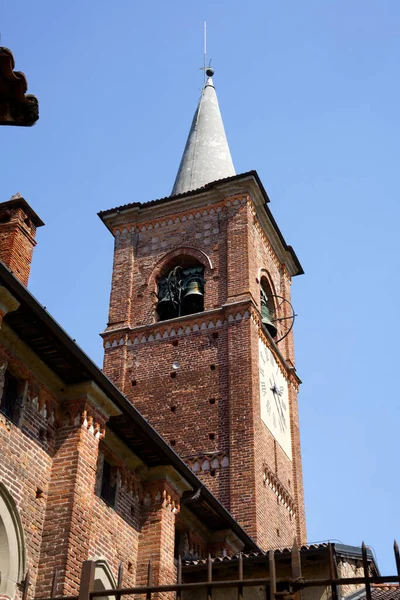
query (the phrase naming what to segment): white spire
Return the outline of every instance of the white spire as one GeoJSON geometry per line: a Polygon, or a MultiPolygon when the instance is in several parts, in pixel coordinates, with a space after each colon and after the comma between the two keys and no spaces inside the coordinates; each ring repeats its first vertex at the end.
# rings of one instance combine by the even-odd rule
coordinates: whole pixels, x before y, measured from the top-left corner
{"type": "Polygon", "coordinates": [[[226,136],[214,86],[211,78],[214,72],[210,67],[206,71],[208,79],[202,91],[201,97],[195,114],[173,188],[172,195],[178,194],[197,189],[213,181],[235,175],[235,171],[232,160],[226,136]]]}

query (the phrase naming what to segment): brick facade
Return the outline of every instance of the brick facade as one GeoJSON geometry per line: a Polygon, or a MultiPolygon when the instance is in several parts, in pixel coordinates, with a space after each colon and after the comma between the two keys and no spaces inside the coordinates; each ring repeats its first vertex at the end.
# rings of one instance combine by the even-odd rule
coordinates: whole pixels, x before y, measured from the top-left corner
{"type": "MultiPolygon", "coordinates": [[[[201,506],[220,521],[210,529],[206,519],[197,519],[193,511],[181,507],[182,495],[198,492],[201,484],[180,460],[165,453],[164,443],[154,430],[143,433],[143,420],[136,410],[125,415],[123,406],[133,409],[125,398],[83,354],[8,270],[0,264],[0,452],[0,536],[4,524],[14,520],[18,542],[17,554],[11,555],[19,564],[19,572],[9,587],[14,590],[7,595],[20,597],[26,572],[30,573],[29,598],[44,598],[50,595],[56,568],[56,594],[72,595],[78,593],[82,562],[89,559],[105,563],[111,574],[110,586],[116,581],[121,561],[124,567],[123,586],[146,582],[148,559],[153,560],[153,582],[168,583],[175,574],[176,530],[180,533],[192,555],[203,557],[209,552],[232,555],[248,543],[255,547],[244,531],[239,531],[239,538],[230,532],[229,515],[204,498],[201,506]],[[113,417],[124,415],[123,424],[131,423],[129,431],[134,431],[135,419],[139,419],[140,440],[136,443],[141,451],[151,446],[149,466],[135,451],[135,441],[128,446],[119,435],[113,417]],[[115,495],[111,501],[103,493],[105,461],[112,469],[115,495]],[[4,402],[6,374],[17,382],[16,396],[12,398],[12,413],[4,402]]],[[[0,563],[3,585],[7,578],[4,561],[7,551],[3,548],[0,563]]]]}
{"type": "Polygon", "coordinates": [[[277,249],[279,245],[270,223],[265,224],[253,196],[254,186],[245,190],[247,182],[239,181],[215,190],[190,194],[186,197],[108,211],[100,215],[115,237],[114,265],[108,327],[103,335],[105,348],[104,371],[194,470],[247,531],[265,548],[290,544],[295,534],[303,543],[306,537],[297,403],[298,379],[295,373],[293,337],[291,333],[277,346],[262,329],[260,321],[260,279],[266,275],[275,293],[290,300],[291,273],[293,267],[277,249]],[[260,335],[268,344],[289,383],[291,408],[292,460],[288,458],[260,418],[258,359],[258,339],[260,335]],[[156,310],[157,277],[165,273],[169,266],[194,262],[203,266],[205,279],[204,312],[159,322],[156,310]],[[273,474],[274,486],[267,483],[266,472],[273,474]],[[178,363],[179,368],[174,370],[173,363],[178,363]]]}

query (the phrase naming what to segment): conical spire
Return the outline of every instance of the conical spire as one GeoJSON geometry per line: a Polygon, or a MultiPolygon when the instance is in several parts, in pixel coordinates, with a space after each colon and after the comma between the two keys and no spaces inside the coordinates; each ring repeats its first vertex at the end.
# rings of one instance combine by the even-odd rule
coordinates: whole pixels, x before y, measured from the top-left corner
{"type": "Polygon", "coordinates": [[[213,181],[235,175],[235,171],[232,160],[226,136],[215,90],[211,77],[215,72],[209,67],[206,71],[208,79],[202,91],[201,97],[196,111],[193,120],[187,141],[173,188],[172,195],[178,194],[197,189],[213,181]]]}

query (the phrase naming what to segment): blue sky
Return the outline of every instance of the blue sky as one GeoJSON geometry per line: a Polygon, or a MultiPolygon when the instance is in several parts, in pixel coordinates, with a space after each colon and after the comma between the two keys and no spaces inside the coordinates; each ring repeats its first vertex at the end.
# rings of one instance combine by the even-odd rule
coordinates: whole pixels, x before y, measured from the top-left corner
{"type": "Polygon", "coordinates": [[[391,548],[394,536],[400,537],[397,503],[399,498],[398,455],[400,404],[397,377],[400,331],[398,307],[399,138],[399,99],[400,4],[395,0],[318,0],[269,2],[260,0],[181,1],[161,2],[49,0],[38,3],[16,0],[0,7],[1,44],[13,49],[17,68],[27,73],[29,91],[39,98],[41,119],[33,129],[1,128],[1,202],[19,191],[47,224],[38,233],[30,284],[31,291],[98,364],[103,363],[100,333],[106,325],[112,261],[112,238],[95,214],[100,210],[131,201],[146,201],[170,194],[202,83],[203,21],[208,23],[208,53],[216,72],[214,80],[237,173],[256,168],[271,198],[271,209],[287,241],[293,245],[307,273],[292,282],[293,301],[298,317],[295,329],[298,373],[303,381],[300,399],[303,458],[309,541],[335,539],[358,546],[363,538],[375,550],[382,572],[395,571],[391,548]]]}

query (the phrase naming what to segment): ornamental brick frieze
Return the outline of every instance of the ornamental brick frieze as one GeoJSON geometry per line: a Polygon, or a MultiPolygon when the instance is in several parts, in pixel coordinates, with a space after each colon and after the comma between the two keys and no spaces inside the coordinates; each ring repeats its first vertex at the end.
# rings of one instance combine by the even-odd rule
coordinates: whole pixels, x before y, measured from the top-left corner
{"type": "Polygon", "coordinates": [[[180,512],[180,508],[179,497],[166,482],[153,482],[145,488],[143,495],[143,508],[149,510],[156,510],[162,508],[172,512],[175,515],[180,512]]]}
{"type": "Polygon", "coordinates": [[[103,439],[105,436],[105,425],[106,419],[95,410],[94,407],[78,402],[72,403],[72,402],[62,407],[62,422],[63,426],[72,427],[81,427],[88,430],[89,432],[93,434],[96,439],[103,439]]]}
{"type": "Polygon", "coordinates": [[[285,507],[292,516],[296,517],[296,505],[295,501],[289,492],[281,483],[277,477],[271,469],[266,465],[264,467],[263,478],[265,486],[269,487],[275,494],[280,503],[285,507]]]}
{"type": "Polygon", "coordinates": [[[131,496],[137,503],[142,503],[144,497],[142,484],[136,473],[133,472],[124,466],[119,468],[120,477],[121,485],[121,489],[131,496]]]}
{"type": "MultiPolygon", "coordinates": [[[[156,230],[175,224],[183,223],[211,215],[215,215],[222,212],[223,209],[229,208],[235,206],[244,205],[252,202],[249,195],[245,194],[240,194],[227,197],[222,202],[214,203],[211,205],[197,209],[185,210],[179,211],[171,217],[161,217],[138,224],[133,223],[124,225],[122,229],[118,225],[113,229],[113,233],[116,238],[123,236],[130,232],[136,233],[141,232],[156,230]]],[[[213,233],[218,233],[218,230],[213,233]]]]}
{"type": "MultiPolygon", "coordinates": [[[[21,424],[24,420],[24,415],[28,420],[34,418],[41,427],[40,434],[43,442],[52,432],[51,431],[57,420],[57,405],[48,390],[42,386],[33,378],[31,373],[21,362],[1,351],[0,354],[0,398],[2,395],[6,379],[6,372],[10,372],[17,380],[18,392],[14,402],[15,407],[18,407],[18,416],[12,419],[15,424],[21,424]]],[[[9,420],[5,415],[0,413],[0,421],[9,428],[9,420]]]]}
{"type": "Polygon", "coordinates": [[[215,452],[211,453],[194,455],[189,457],[185,457],[185,460],[190,467],[195,473],[206,472],[223,468],[229,467],[229,457],[227,453],[223,452],[215,452]]]}
{"type": "Polygon", "coordinates": [[[194,316],[191,315],[179,318],[179,322],[175,325],[167,324],[163,325],[165,322],[154,323],[154,329],[149,333],[150,326],[142,326],[143,332],[139,335],[130,334],[123,337],[117,336],[105,342],[104,349],[113,348],[119,346],[134,346],[144,343],[169,339],[191,334],[191,333],[211,331],[224,327],[234,325],[250,318],[250,310],[237,310],[232,306],[222,311],[226,314],[226,318],[216,318],[215,313],[221,314],[221,308],[216,311],[212,311],[214,314],[208,318],[204,318],[204,313],[202,313],[203,319],[198,319],[194,322],[194,316]],[[183,322],[190,320],[190,323],[186,324],[183,322]]]}

